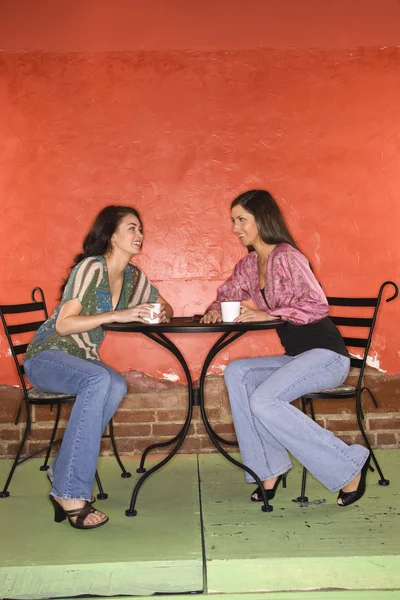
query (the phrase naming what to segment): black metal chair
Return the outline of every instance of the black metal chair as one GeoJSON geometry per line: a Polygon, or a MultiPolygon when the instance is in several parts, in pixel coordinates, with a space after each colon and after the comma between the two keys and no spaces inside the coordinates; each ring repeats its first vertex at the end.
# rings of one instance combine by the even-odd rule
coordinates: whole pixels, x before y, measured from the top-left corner
{"type": "MultiPolygon", "coordinates": [[[[338,310],[345,312],[346,316],[331,315],[331,319],[340,329],[349,352],[354,348],[360,349],[361,358],[351,356],[351,367],[359,370],[356,386],[344,385],[305,395],[300,399],[303,412],[307,414],[308,406],[312,418],[315,422],[315,414],[313,400],[318,399],[354,399],[358,425],[366,446],[370,452],[372,461],[375,465],[380,477],[378,484],[386,487],[391,483],[385,478],[375,455],[372,449],[363,425],[364,415],[362,401],[362,396],[364,392],[368,393],[375,407],[378,408],[378,404],[374,395],[371,390],[363,385],[363,378],[378,312],[385,287],[390,285],[395,289],[394,294],[385,300],[389,303],[399,295],[398,285],[392,281],[385,281],[380,287],[377,297],[328,297],[328,304],[333,307],[347,307],[338,310]],[[350,337],[342,327],[357,328],[357,337],[350,337]],[[353,308],[362,309],[357,316],[348,314],[353,308]],[[368,317],[364,315],[368,312],[368,317]]],[[[309,498],[305,495],[307,470],[303,468],[301,495],[293,501],[300,502],[307,502],[309,498]]],[[[348,334],[353,335],[352,330],[348,334]]],[[[370,466],[371,471],[375,470],[370,466]]]]}
{"type": "MultiPolygon", "coordinates": [[[[0,499],[10,496],[8,489],[17,466],[31,458],[45,452],[45,461],[40,467],[40,471],[47,471],[51,450],[55,446],[61,443],[62,439],[55,439],[61,413],[61,409],[64,404],[72,404],[75,400],[75,395],[44,393],[34,388],[28,388],[25,381],[24,372],[22,361],[29,343],[19,343],[15,336],[20,336],[26,333],[35,332],[49,317],[43,292],[40,287],[35,287],[31,294],[32,302],[23,304],[16,304],[0,305],[0,315],[22,387],[23,397],[19,405],[15,421],[16,426],[18,424],[23,405],[25,407],[26,417],[26,424],[24,434],[4,487],[0,494],[0,499]],[[55,420],[49,443],[25,457],[21,458],[26,442],[31,430],[31,406],[50,405],[51,411],[54,405],[56,409],[55,420]],[[41,320],[26,322],[28,313],[41,313],[41,320]],[[23,315],[24,322],[17,318],[17,324],[10,324],[9,320],[15,320],[9,315],[23,315]]],[[[115,443],[112,419],[109,423],[109,433],[102,436],[110,439],[114,454],[122,472],[121,477],[126,478],[131,476],[122,463],[115,443]]],[[[99,477],[96,470],[96,481],[99,490],[98,499],[106,499],[107,495],[104,491],[99,477]]]]}

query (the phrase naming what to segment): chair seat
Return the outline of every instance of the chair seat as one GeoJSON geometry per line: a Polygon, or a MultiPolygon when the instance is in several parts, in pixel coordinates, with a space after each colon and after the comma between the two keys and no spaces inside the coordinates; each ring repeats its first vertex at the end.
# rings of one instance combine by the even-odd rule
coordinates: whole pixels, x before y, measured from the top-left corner
{"type": "Polygon", "coordinates": [[[349,385],[341,385],[334,388],[327,388],[314,393],[306,394],[305,397],[316,397],[321,395],[332,396],[341,396],[349,394],[356,394],[356,387],[349,385]]]}
{"type": "Polygon", "coordinates": [[[28,395],[29,399],[36,400],[49,400],[54,399],[55,401],[65,399],[72,399],[76,396],[71,394],[55,393],[48,393],[40,391],[33,387],[28,390],[28,395]]]}

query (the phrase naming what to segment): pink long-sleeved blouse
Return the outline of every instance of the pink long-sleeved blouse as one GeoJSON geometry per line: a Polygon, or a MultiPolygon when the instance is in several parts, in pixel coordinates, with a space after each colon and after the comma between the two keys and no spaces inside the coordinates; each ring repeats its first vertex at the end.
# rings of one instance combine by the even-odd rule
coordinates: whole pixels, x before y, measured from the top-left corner
{"type": "Polygon", "coordinates": [[[281,243],[276,246],[268,257],[265,286],[264,290],[266,303],[260,289],[258,270],[258,261],[256,252],[251,252],[237,263],[232,274],[224,284],[218,288],[217,298],[207,310],[220,310],[220,301],[242,301],[252,299],[260,310],[264,310],[272,316],[277,317],[297,325],[303,325],[316,322],[327,316],[329,308],[327,300],[320,285],[312,272],[307,258],[300,252],[287,243],[281,243]]]}

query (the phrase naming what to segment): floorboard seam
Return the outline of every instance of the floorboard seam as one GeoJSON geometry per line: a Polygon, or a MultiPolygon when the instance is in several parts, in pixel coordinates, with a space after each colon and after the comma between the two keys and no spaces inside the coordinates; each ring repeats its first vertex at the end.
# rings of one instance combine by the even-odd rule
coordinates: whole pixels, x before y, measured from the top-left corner
{"type": "Polygon", "coordinates": [[[207,576],[207,559],[206,554],[205,535],[203,513],[202,495],[201,484],[201,479],[199,454],[197,454],[197,460],[198,482],[199,501],[200,521],[201,538],[202,548],[203,572],[203,588],[202,593],[208,593],[207,576]]]}

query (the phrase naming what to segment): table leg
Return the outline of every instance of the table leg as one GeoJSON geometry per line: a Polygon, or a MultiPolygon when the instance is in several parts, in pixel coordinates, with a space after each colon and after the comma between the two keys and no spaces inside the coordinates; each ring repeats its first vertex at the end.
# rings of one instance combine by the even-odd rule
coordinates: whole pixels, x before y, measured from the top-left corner
{"type": "Polygon", "coordinates": [[[200,409],[203,422],[209,436],[214,445],[217,449],[228,461],[250,474],[261,488],[264,503],[261,509],[264,512],[270,512],[274,509],[269,503],[262,482],[256,473],[251,469],[230,456],[222,447],[219,443],[228,443],[233,446],[233,443],[223,439],[214,432],[207,418],[204,400],[204,389],[205,377],[209,366],[214,358],[222,349],[235,340],[242,336],[246,332],[238,332],[233,334],[227,333],[223,334],[211,348],[204,362],[201,373],[199,382],[200,404],[200,409]]]}
{"type": "Polygon", "coordinates": [[[173,342],[164,334],[160,333],[156,334],[150,333],[145,333],[146,336],[166,348],[173,353],[183,368],[188,384],[188,410],[185,422],[179,433],[171,441],[154,444],[145,449],[141,459],[140,468],[143,468],[144,461],[148,453],[151,449],[170,445],[177,441],[177,443],[168,456],[159,463],[146,472],[144,468],[144,474],[140,478],[136,484],[133,491],[129,508],[125,512],[126,516],[136,516],[137,512],[135,506],[139,490],[146,479],[153,473],[170,461],[173,456],[177,453],[187,435],[192,417],[193,409],[193,383],[188,366],[182,354],[173,342]]]}
{"type": "MultiPolygon", "coordinates": [[[[173,444],[179,440],[182,436],[185,437],[185,431],[186,423],[188,416],[188,414],[185,421],[181,429],[175,437],[170,440],[166,442],[161,442],[153,444],[147,447],[143,452],[141,457],[140,466],[136,470],[136,472],[141,474],[146,472],[146,468],[144,467],[145,461],[147,456],[153,449],[166,447],[173,444]]],[[[159,344],[166,348],[170,351],[176,356],[175,352],[176,348],[172,342],[167,337],[162,334],[146,333],[143,334],[159,344]]],[[[177,355],[178,361],[179,359],[177,355]]]]}

